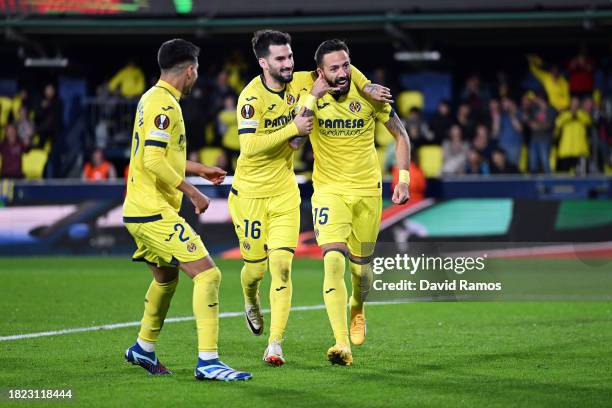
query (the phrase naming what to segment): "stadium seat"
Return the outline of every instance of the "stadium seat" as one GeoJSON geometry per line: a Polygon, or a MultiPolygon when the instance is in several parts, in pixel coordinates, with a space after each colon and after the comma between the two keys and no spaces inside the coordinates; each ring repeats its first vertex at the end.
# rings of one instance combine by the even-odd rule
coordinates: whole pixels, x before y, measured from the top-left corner
{"type": "Polygon", "coordinates": [[[452,76],[449,72],[430,70],[425,70],[414,73],[405,73],[400,76],[400,86],[404,89],[408,89],[418,91],[422,93],[424,99],[424,103],[422,109],[426,116],[432,114],[437,111],[437,106],[441,100],[448,100],[452,99],[452,76]]]}
{"type": "Polygon", "coordinates": [[[418,156],[418,162],[426,178],[434,178],[440,176],[443,164],[442,147],[435,145],[427,145],[419,148],[417,152],[418,156]]]}
{"type": "Polygon", "coordinates": [[[33,149],[26,153],[22,157],[22,171],[26,179],[41,179],[44,171],[45,165],[47,161],[48,154],[45,150],[41,149],[33,149]]]}
{"type": "Polygon", "coordinates": [[[208,147],[200,150],[199,153],[200,158],[200,162],[207,166],[217,166],[218,161],[222,156],[224,154],[223,149],[216,147],[208,147]]]}
{"type": "Polygon", "coordinates": [[[417,91],[402,91],[399,95],[397,99],[397,104],[398,114],[402,117],[407,117],[410,111],[414,106],[422,110],[425,104],[424,96],[421,92],[417,91]]]}

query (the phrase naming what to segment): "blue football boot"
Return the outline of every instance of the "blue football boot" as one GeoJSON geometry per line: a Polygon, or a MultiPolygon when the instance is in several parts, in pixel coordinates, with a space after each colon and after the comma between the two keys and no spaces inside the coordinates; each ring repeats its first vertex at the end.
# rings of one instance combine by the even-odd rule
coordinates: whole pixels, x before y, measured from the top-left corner
{"type": "Polygon", "coordinates": [[[238,371],[231,368],[217,358],[216,359],[206,360],[198,359],[198,363],[195,372],[195,378],[198,380],[210,380],[227,381],[225,382],[248,380],[252,378],[251,373],[238,371]]]}
{"type": "Polygon", "coordinates": [[[126,350],[125,357],[126,361],[134,365],[138,365],[145,369],[150,375],[167,375],[172,374],[157,358],[154,352],[147,352],[141,348],[139,344],[136,343],[126,350]]]}

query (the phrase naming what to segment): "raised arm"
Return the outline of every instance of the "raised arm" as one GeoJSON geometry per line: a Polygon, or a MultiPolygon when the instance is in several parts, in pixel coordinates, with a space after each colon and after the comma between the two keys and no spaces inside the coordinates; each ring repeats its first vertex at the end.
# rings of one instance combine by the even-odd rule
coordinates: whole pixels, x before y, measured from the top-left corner
{"type": "MultiPolygon", "coordinates": [[[[304,90],[300,93],[300,103],[296,108],[298,112],[298,116],[300,116],[314,120],[316,103],[317,100],[328,92],[337,89],[330,86],[320,73],[318,77],[314,82],[309,93],[304,90]]],[[[305,143],[306,135],[301,135],[291,138],[289,141],[289,145],[293,150],[297,150],[305,143]]]]}
{"type": "Polygon", "coordinates": [[[352,78],[355,83],[363,92],[370,99],[375,102],[392,103],[394,102],[389,88],[377,84],[373,84],[367,78],[358,68],[351,64],[352,78]]]}
{"type": "Polygon", "coordinates": [[[543,82],[548,74],[549,73],[541,68],[542,62],[541,58],[536,55],[528,55],[527,57],[529,65],[530,70],[535,77],[541,82],[543,82]]]}

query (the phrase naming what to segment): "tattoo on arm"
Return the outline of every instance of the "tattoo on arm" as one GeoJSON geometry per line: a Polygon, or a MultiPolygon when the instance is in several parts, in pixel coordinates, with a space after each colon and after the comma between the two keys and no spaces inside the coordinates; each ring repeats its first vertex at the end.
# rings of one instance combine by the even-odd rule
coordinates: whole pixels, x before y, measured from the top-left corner
{"type": "Polygon", "coordinates": [[[395,136],[399,135],[404,136],[408,139],[408,135],[406,130],[403,124],[395,112],[392,117],[385,123],[385,125],[390,132],[395,136]]]}
{"type": "Polygon", "coordinates": [[[407,132],[403,124],[395,112],[393,115],[385,124],[390,133],[393,135],[396,141],[396,161],[399,168],[408,170],[410,162],[410,140],[407,132]]]}
{"type": "Polygon", "coordinates": [[[375,89],[375,85],[370,83],[368,83],[363,87],[363,91],[366,93],[373,93],[375,89]]]}
{"type": "Polygon", "coordinates": [[[310,117],[314,116],[314,111],[307,108],[304,108],[302,115],[302,116],[306,117],[310,117]]]}

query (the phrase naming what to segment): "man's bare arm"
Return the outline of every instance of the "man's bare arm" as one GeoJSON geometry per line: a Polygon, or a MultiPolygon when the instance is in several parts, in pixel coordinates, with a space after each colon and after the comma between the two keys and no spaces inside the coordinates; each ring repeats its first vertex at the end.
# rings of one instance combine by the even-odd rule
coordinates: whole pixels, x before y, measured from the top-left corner
{"type": "Polygon", "coordinates": [[[394,112],[389,120],[384,124],[392,135],[393,135],[396,141],[396,161],[398,168],[408,170],[410,165],[410,142],[407,131],[396,113],[394,112]]]}
{"type": "Polygon", "coordinates": [[[377,102],[390,103],[394,102],[390,89],[381,85],[376,84],[368,83],[362,89],[365,94],[372,100],[377,102]]]}
{"type": "Polygon", "coordinates": [[[208,180],[212,182],[213,184],[218,185],[222,183],[227,173],[226,171],[220,168],[216,167],[211,167],[200,163],[187,160],[186,163],[186,173],[192,175],[198,176],[208,180]]]}
{"type": "Polygon", "coordinates": [[[408,170],[410,166],[410,141],[406,130],[401,121],[395,112],[393,112],[391,118],[384,124],[392,135],[393,135],[396,141],[396,162],[397,166],[400,170],[398,183],[395,187],[392,198],[392,202],[399,205],[405,204],[408,200],[410,196],[409,189],[409,184],[410,178],[408,170]]]}

